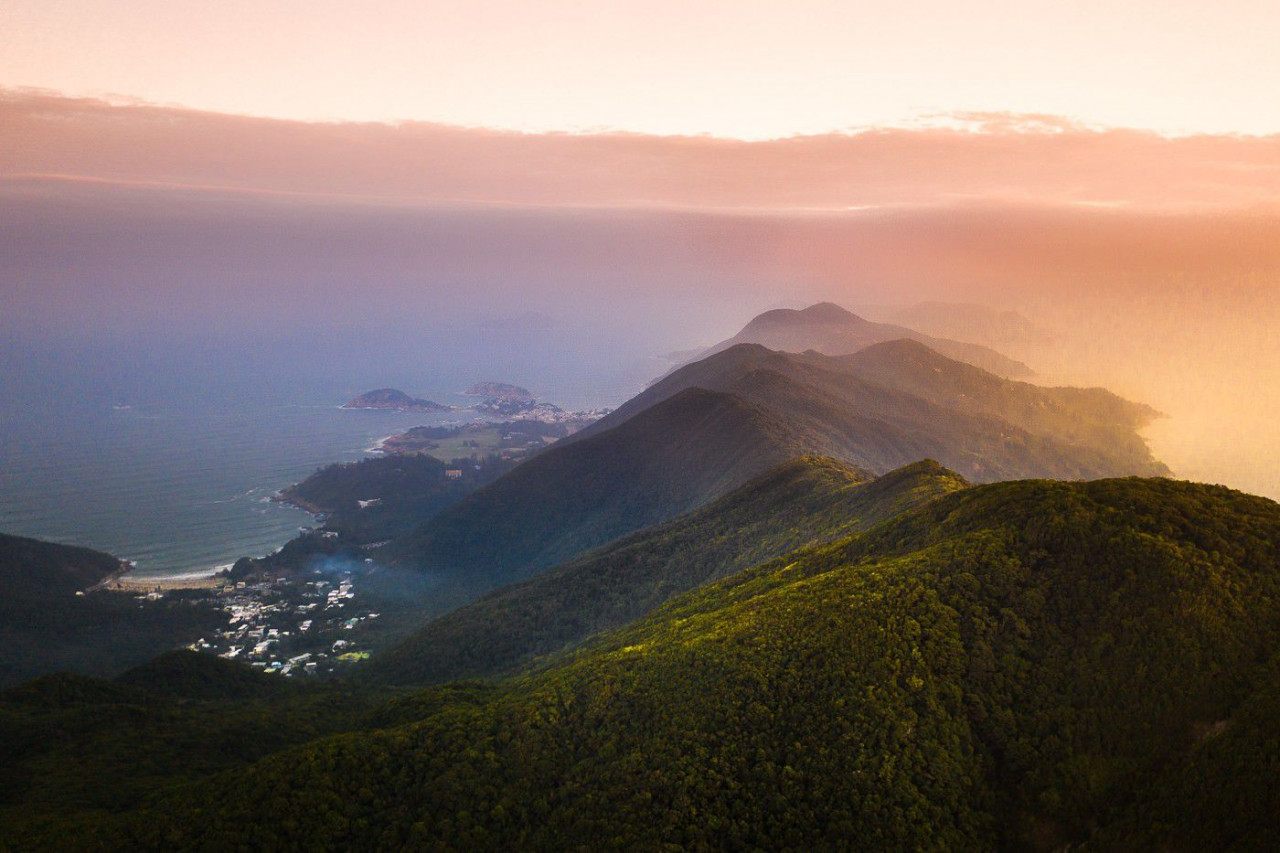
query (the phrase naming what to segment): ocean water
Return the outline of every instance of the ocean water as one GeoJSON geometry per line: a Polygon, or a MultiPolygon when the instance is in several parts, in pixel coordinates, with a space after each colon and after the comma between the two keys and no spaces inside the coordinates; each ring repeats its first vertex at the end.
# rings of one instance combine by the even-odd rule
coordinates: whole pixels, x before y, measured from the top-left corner
{"type": "Polygon", "coordinates": [[[472,339],[435,336],[418,353],[408,337],[389,340],[406,350],[380,350],[366,340],[316,336],[319,343],[258,351],[244,341],[197,349],[143,342],[134,347],[82,353],[66,345],[44,352],[0,342],[0,532],[99,549],[136,563],[138,575],[157,576],[207,572],[243,557],[269,554],[314,521],[307,513],[269,500],[273,494],[328,464],[365,458],[380,439],[418,425],[465,422],[475,418],[469,411],[433,414],[343,410],[338,407],[356,394],[377,387],[399,387],[410,394],[465,408],[476,401],[460,392],[472,382],[491,379],[527,385],[543,400],[571,409],[617,406],[666,368],[649,358],[602,358],[597,352],[568,349],[559,335],[496,341],[494,335],[472,339]]]}
{"type": "Polygon", "coordinates": [[[0,443],[4,464],[0,485],[0,531],[100,549],[137,563],[137,574],[157,576],[202,572],[233,562],[241,556],[261,556],[274,550],[312,521],[307,513],[269,500],[274,493],[329,463],[361,459],[379,439],[419,424],[457,422],[468,419],[466,413],[439,415],[341,410],[332,405],[259,405],[247,409],[173,410],[139,407],[97,413],[69,412],[62,418],[10,419],[0,443]]]}

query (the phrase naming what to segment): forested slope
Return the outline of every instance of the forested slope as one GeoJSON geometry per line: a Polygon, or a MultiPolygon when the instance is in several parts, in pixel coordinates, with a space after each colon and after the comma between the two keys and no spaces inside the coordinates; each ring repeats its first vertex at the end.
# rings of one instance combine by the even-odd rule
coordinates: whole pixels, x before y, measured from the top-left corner
{"type": "Polygon", "coordinates": [[[552,667],[483,694],[441,687],[403,697],[377,730],[325,739],[192,787],[162,790],[123,816],[61,815],[56,823],[20,822],[9,829],[24,846],[354,847],[468,849],[740,848],[993,849],[1266,847],[1273,840],[1276,655],[1280,633],[1280,505],[1225,489],[1161,480],[1126,479],[1083,483],[1015,482],[963,489],[839,543],[800,551],[685,594],[630,627],[601,635],[552,667]]]}
{"type": "Polygon", "coordinates": [[[51,671],[65,670],[94,675],[114,675],[182,643],[191,642],[222,620],[210,611],[185,605],[181,594],[142,610],[129,594],[100,592],[78,597],[77,592],[92,588],[127,568],[117,557],[95,550],[0,534],[0,689],[51,671]]]}
{"type": "Polygon", "coordinates": [[[628,536],[524,582],[501,588],[473,603],[435,619],[396,648],[372,662],[362,674],[373,680],[401,684],[421,684],[501,673],[593,634],[635,620],[678,594],[808,544],[830,541],[869,527],[910,508],[967,485],[963,479],[928,460],[875,479],[833,459],[803,457],[784,464],[690,514],[628,536]]]}

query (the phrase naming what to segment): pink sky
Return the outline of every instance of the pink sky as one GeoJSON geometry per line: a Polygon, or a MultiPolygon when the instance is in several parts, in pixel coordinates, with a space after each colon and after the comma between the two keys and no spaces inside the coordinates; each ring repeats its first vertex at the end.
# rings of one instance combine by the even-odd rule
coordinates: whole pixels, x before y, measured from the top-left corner
{"type": "Polygon", "coordinates": [[[1280,88],[1280,7],[1272,0],[964,0],[538,0],[369,0],[221,0],[215,4],[166,0],[8,0],[0,6],[0,86],[39,86],[79,95],[110,93],[220,112],[301,119],[414,120],[529,130],[621,129],[635,132],[765,138],[899,124],[927,114],[966,111],[1056,114],[1106,126],[1146,128],[1169,133],[1277,133],[1280,123],[1273,96],[1280,88]]]}
{"type": "Polygon", "coordinates": [[[102,101],[12,90],[0,93],[0,179],[75,179],[409,201],[536,205],[627,206],[796,211],[988,201],[1158,208],[1268,206],[1280,203],[1280,136],[1199,135],[1173,138],[1134,130],[1094,130],[1051,117],[990,114],[963,116],[972,129],[900,128],[751,142],[703,137],[660,137],[637,134],[533,134],[418,123],[316,123],[244,117],[144,105],[111,105],[102,101]]]}

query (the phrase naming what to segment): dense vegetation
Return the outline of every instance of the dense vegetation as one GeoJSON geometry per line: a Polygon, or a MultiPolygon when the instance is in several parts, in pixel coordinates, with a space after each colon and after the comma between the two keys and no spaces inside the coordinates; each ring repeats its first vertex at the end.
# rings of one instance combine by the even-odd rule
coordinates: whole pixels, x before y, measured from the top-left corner
{"type": "Polygon", "coordinates": [[[124,570],[124,566],[119,559],[111,555],[86,548],[62,545],[23,537],[0,534],[0,581],[7,596],[27,600],[64,598],[91,587],[124,570]]]}
{"type": "Polygon", "coordinates": [[[282,499],[326,516],[324,527],[358,543],[368,543],[400,536],[510,470],[514,464],[495,457],[461,460],[448,464],[426,455],[393,455],[325,466],[302,481],[282,491],[282,499]],[[445,476],[448,469],[458,471],[456,479],[445,476]]]}
{"type": "MultiPolygon", "coordinates": [[[[119,812],[65,797],[9,785],[4,836],[20,847],[576,849],[631,848],[898,849],[1267,847],[1274,819],[1280,613],[1280,505],[1225,489],[1159,480],[1128,479],[1084,483],[1016,482],[962,489],[835,544],[807,548],[684,594],[637,623],[598,637],[539,671],[487,688],[460,685],[404,694],[341,736],[329,737],[208,778],[197,755],[182,768],[164,768],[119,812]]],[[[64,780],[94,736],[118,760],[116,741],[69,726],[66,735],[29,744],[19,766],[64,780]]],[[[84,786],[105,769],[88,762],[84,786]]]]}
{"type": "MultiPolygon", "coordinates": [[[[178,786],[224,771],[241,768],[266,755],[334,733],[370,725],[370,714],[389,698],[373,690],[351,691],[335,685],[316,686],[265,676],[247,667],[190,651],[168,653],[111,681],[66,674],[48,675],[0,694],[0,849],[13,839],[3,827],[27,820],[39,826],[71,813],[76,821],[109,821],[111,812],[128,810],[152,796],[157,787],[178,786]]],[[[395,719],[380,710],[377,720],[395,719]]]]}
{"type": "Polygon", "coordinates": [[[921,462],[872,481],[867,474],[830,459],[803,457],[784,464],[710,504],[670,522],[637,532],[520,584],[508,586],[434,620],[396,648],[372,661],[362,674],[376,680],[400,684],[420,684],[500,673],[606,629],[617,627],[637,619],[678,594],[811,543],[829,541],[866,528],[906,510],[966,485],[962,479],[932,462],[921,462]]]}
{"type": "Polygon", "coordinates": [[[119,558],[98,551],[0,534],[0,655],[0,686],[8,686],[43,673],[60,670],[99,675],[114,675],[179,644],[193,641],[220,620],[210,610],[193,605],[187,596],[177,595],[143,608],[130,593],[103,592],[78,597],[75,592],[88,589],[123,570],[119,558]]]}

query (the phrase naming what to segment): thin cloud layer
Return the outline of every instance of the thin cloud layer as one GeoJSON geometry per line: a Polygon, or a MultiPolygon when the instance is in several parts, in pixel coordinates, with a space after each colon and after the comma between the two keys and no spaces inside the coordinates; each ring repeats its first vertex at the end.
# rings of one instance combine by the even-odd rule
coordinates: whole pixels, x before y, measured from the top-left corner
{"type": "Polygon", "coordinates": [[[10,181],[87,180],[248,192],[338,196],[411,202],[551,206],[635,206],[754,210],[836,210],[869,206],[943,204],[966,200],[1030,200],[1045,203],[1155,208],[1228,207],[1280,204],[1280,137],[1210,136],[1165,137],[1144,131],[1087,128],[1056,117],[979,113],[952,115],[949,127],[871,129],[851,134],[808,136],[760,142],[700,137],[658,137],[624,133],[538,134],[427,124],[308,123],[216,114],[177,108],[67,98],[47,93],[11,90],[0,96],[0,175],[10,181]]]}

